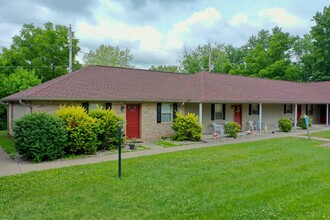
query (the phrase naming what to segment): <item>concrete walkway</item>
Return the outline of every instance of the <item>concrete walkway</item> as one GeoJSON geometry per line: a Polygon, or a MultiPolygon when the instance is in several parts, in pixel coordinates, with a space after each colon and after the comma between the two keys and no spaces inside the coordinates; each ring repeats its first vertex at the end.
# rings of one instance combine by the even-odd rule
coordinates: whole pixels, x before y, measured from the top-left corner
{"type": "MultiPolygon", "coordinates": [[[[254,134],[247,136],[243,134],[236,139],[228,138],[223,137],[216,140],[212,140],[211,136],[204,136],[205,143],[202,142],[184,145],[175,147],[165,148],[155,145],[152,143],[146,143],[140,144],[150,149],[138,151],[132,151],[126,152],[122,154],[122,159],[126,159],[131,158],[165,153],[174,152],[192,149],[209,147],[222,145],[239,143],[255,141],[268,139],[285,137],[290,136],[295,136],[303,138],[307,138],[307,136],[300,136],[307,133],[303,130],[298,130],[289,133],[285,133],[277,132],[274,134],[270,133],[264,134],[260,134],[256,132],[254,134]]],[[[114,160],[118,160],[118,155],[116,154],[105,153],[97,155],[90,156],[85,158],[73,159],[61,159],[49,162],[37,163],[38,164],[28,163],[20,163],[16,161],[10,159],[8,155],[0,147],[0,176],[4,176],[42,170],[58,168],[72,166],[77,165],[97,163],[102,162],[114,160]]],[[[323,128],[316,128],[311,131],[311,133],[325,130],[329,130],[329,128],[323,128]]],[[[313,138],[314,139],[322,140],[329,142],[324,146],[330,146],[329,139],[313,138]]]]}

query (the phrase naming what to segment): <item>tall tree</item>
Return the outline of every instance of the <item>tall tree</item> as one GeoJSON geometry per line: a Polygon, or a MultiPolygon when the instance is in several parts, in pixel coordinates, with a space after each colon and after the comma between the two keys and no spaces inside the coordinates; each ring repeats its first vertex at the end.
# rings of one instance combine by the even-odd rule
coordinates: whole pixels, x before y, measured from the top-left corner
{"type": "MultiPolygon", "coordinates": [[[[37,85],[41,83],[41,80],[35,75],[34,70],[30,71],[27,70],[20,67],[19,66],[12,74],[8,75],[0,74],[1,79],[0,84],[0,98],[22,91],[33,86],[37,85]]],[[[7,114],[6,113],[6,105],[0,104],[0,117],[2,117],[7,114]]]]}
{"type": "Polygon", "coordinates": [[[108,45],[101,44],[95,51],[90,51],[86,54],[84,55],[83,59],[84,65],[101,65],[119,67],[126,67],[130,68],[135,66],[131,65],[131,63],[134,57],[131,53],[130,49],[120,50],[118,46],[115,47],[108,45]]]}
{"type": "Polygon", "coordinates": [[[41,83],[41,80],[35,75],[35,71],[34,70],[30,71],[27,70],[20,67],[18,67],[13,73],[8,76],[4,76],[1,87],[0,96],[3,97],[22,91],[33,86],[37,85],[41,83]]]}
{"type": "MultiPolygon", "coordinates": [[[[37,27],[32,24],[24,24],[22,30],[20,31],[20,35],[14,36],[12,44],[9,48],[4,48],[0,57],[1,61],[0,62],[2,66],[6,66],[8,68],[3,68],[3,73],[8,74],[12,73],[15,68],[20,67],[30,70],[35,70],[35,73],[43,82],[64,74],[68,72],[69,60],[68,28],[61,25],[54,25],[50,22],[44,24],[44,28],[37,27]]],[[[73,65],[74,69],[80,68],[79,62],[75,60],[75,57],[80,50],[77,39],[73,36],[72,44],[73,52],[73,65]]]]}
{"type": "Polygon", "coordinates": [[[295,63],[292,62],[293,56],[293,49],[295,42],[298,38],[282,31],[280,27],[274,27],[271,32],[264,30],[259,31],[258,35],[250,37],[249,41],[245,46],[247,55],[244,58],[244,65],[240,66],[242,75],[250,75],[258,77],[276,79],[288,80],[292,81],[296,81],[298,77],[298,68],[295,63]]]}
{"type": "Polygon", "coordinates": [[[230,63],[226,53],[224,44],[216,43],[212,46],[209,42],[209,44],[199,45],[195,47],[189,48],[184,49],[182,58],[180,59],[180,63],[181,67],[185,73],[195,73],[201,71],[209,71],[209,61],[211,57],[211,63],[213,66],[213,72],[228,72],[228,66],[230,63]]]}
{"type": "Polygon", "coordinates": [[[323,13],[317,12],[313,19],[315,22],[315,26],[313,26],[310,33],[312,38],[312,43],[313,47],[310,55],[306,55],[304,59],[307,61],[311,62],[311,67],[313,74],[312,81],[323,81],[330,80],[330,58],[329,60],[330,54],[330,6],[328,7],[324,7],[323,13]]]}

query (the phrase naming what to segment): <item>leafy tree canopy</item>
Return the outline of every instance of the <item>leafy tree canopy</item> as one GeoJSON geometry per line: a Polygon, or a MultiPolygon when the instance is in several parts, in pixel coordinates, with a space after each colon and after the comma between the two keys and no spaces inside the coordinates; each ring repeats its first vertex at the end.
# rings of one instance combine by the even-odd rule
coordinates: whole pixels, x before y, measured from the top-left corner
{"type": "Polygon", "coordinates": [[[178,66],[174,65],[162,65],[156,66],[152,65],[149,69],[150,70],[164,72],[170,72],[179,73],[180,71],[178,66]]]}
{"type": "MultiPolygon", "coordinates": [[[[18,67],[22,67],[31,70],[35,69],[35,73],[43,82],[55,78],[68,72],[69,60],[68,28],[66,26],[58,25],[54,25],[50,22],[44,23],[44,28],[37,27],[32,24],[24,24],[22,29],[19,35],[13,37],[13,42],[10,48],[4,48],[0,56],[0,64],[7,67],[2,70],[3,73],[9,75],[18,67]]],[[[73,36],[72,44],[73,46],[73,69],[79,69],[81,65],[74,58],[80,50],[77,39],[73,36]]]]}
{"type": "Polygon", "coordinates": [[[305,59],[306,59],[310,62],[309,64],[313,73],[312,81],[323,81],[330,80],[330,58],[329,60],[330,54],[330,6],[324,8],[323,13],[317,12],[313,19],[315,21],[316,25],[312,27],[310,34],[312,38],[312,50],[310,55],[306,55],[305,59]]]}
{"type": "Polygon", "coordinates": [[[116,47],[115,47],[108,45],[101,44],[95,51],[90,51],[86,54],[84,55],[83,59],[84,65],[101,65],[119,67],[125,67],[130,68],[135,66],[131,65],[131,63],[134,57],[131,53],[130,49],[120,50],[117,45],[116,47]]]}
{"type": "Polygon", "coordinates": [[[190,48],[184,48],[183,52],[182,59],[180,59],[180,65],[183,70],[183,72],[188,73],[194,73],[202,71],[209,71],[209,59],[211,56],[211,65],[213,65],[213,72],[228,72],[228,68],[230,65],[229,59],[226,53],[225,49],[225,45],[220,43],[216,43],[212,46],[209,42],[208,44],[200,45],[190,48]]]}

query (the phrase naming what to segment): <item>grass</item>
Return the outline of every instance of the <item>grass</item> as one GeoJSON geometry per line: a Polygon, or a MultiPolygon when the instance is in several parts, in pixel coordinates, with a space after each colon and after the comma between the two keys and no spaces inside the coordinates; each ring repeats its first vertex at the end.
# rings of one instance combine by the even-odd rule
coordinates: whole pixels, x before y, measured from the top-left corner
{"type": "Polygon", "coordinates": [[[312,137],[317,137],[326,138],[330,138],[330,130],[326,130],[328,131],[324,131],[312,133],[311,134],[312,137]]]}
{"type": "Polygon", "coordinates": [[[5,152],[12,158],[17,154],[17,152],[14,146],[13,140],[7,135],[7,131],[3,130],[4,131],[0,131],[0,145],[5,152]]]}
{"type": "Polygon", "coordinates": [[[153,143],[159,146],[165,147],[166,148],[171,147],[182,146],[182,144],[177,144],[172,142],[161,140],[155,142],[153,143]]]}
{"type": "Polygon", "coordinates": [[[330,217],[330,148],[320,147],[323,142],[314,140],[309,141],[305,139],[289,137],[285,138],[268,140],[170,153],[123,160],[123,179],[117,179],[117,161],[42,171],[0,178],[0,219],[136,219],[325,219],[330,217]]]}

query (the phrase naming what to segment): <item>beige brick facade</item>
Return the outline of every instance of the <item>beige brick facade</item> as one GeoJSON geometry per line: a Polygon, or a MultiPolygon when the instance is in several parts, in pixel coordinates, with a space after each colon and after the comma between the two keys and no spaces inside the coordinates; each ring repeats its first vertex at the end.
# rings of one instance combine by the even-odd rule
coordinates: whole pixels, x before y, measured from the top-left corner
{"type": "MultiPolygon", "coordinates": [[[[142,140],[153,140],[158,139],[162,137],[169,137],[173,135],[172,122],[167,122],[157,123],[157,103],[140,103],[140,135],[142,140]]],[[[31,105],[32,112],[46,112],[52,114],[59,110],[60,106],[66,105],[68,106],[72,105],[77,106],[81,106],[83,102],[79,101],[33,101],[29,104],[31,105]]],[[[126,103],[122,102],[112,102],[112,108],[117,114],[123,118],[126,124],[126,103]]],[[[91,104],[105,105],[105,102],[88,102],[91,104]]],[[[178,105],[178,111],[184,112],[184,106],[178,105]]]]}
{"type": "MultiPolygon", "coordinates": [[[[141,138],[144,140],[153,140],[158,139],[162,137],[169,137],[173,135],[172,124],[172,122],[167,122],[157,123],[157,103],[145,103],[141,104],[141,138]]],[[[178,104],[178,111],[184,111],[184,108],[179,105],[181,104],[178,104]]]]}

